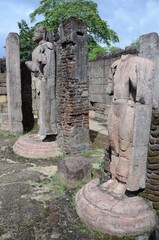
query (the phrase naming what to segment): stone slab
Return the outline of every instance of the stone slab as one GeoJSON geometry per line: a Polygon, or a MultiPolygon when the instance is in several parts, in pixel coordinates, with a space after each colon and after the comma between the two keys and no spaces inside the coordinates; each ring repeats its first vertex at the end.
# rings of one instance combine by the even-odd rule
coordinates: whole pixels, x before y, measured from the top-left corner
{"type": "Polygon", "coordinates": [[[7,102],[7,96],[5,95],[1,95],[0,98],[0,103],[4,103],[7,102]]]}
{"type": "Polygon", "coordinates": [[[62,179],[68,183],[77,183],[83,179],[85,178],[89,178],[90,180],[91,176],[92,165],[90,162],[87,158],[78,155],[74,156],[76,155],[68,157],[67,157],[59,159],[57,167],[59,175],[60,175],[62,179]]]}
{"type": "Polygon", "coordinates": [[[99,179],[94,179],[83,187],[76,195],[76,209],[77,213],[83,222],[84,222],[89,226],[96,230],[101,231],[107,234],[114,235],[119,237],[128,236],[138,236],[146,234],[144,233],[149,233],[153,231],[157,223],[157,218],[156,213],[151,204],[146,200],[142,198],[137,196],[133,197],[129,197],[125,196],[121,199],[116,198],[109,193],[100,189],[100,184],[99,179]]]}
{"type": "Polygon", "coordinates": [[[40,158],[45,159],[53,157],[56,157],[62,154],[62,152],[58,145],[56,141],[50,142],[44,142],[36,140],[36,134],[27,134],[22,136],[15,142],[15,143],[13,146],[13,150],[17,155],[29,158],[40,158]]]}

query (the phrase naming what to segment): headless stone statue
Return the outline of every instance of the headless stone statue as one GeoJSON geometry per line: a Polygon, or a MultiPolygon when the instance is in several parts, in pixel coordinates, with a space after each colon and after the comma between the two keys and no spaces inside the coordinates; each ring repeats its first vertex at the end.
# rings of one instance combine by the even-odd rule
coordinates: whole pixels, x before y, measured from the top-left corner
{"type": "Polygon", "coordinates": [[[140,57],[129,55],[123,55],[120,59],[114,62],[111,66],[107,91],[108,94],[113,95],[112,103],[108,118],[108,131],[110,140],[111,152],[111,157],[110,170],[112,177],[109,181],[101,185],[102,189],[106,190],[114,195],[121,196],[125,193],[126,189],[131,191],[135,191],[145,187],[146,168],[147,158],[147,150],[149,139],[149,135],[151,119],[152,107],[153,75],[153,65],[151,61],[140,57]]]}
{"type": "Polygon", "coordinates": [[[39,130],[39,137],[42,141],[48,135],[57,135],[56,118],[56,112],[55,79],[55,53],[53,43],[45,41],[46,32],[44,27],[40,26],[35,29],[34,35],[33,39],[38,45],[34,50],[32,54],[32,61],[27,61],[26,64],[32,73],[32,83],[33,91],[37,100],[39,99],[39,104],[37,101],[37,105],[39,105],[39,116],[38,120],[39,130]]]}

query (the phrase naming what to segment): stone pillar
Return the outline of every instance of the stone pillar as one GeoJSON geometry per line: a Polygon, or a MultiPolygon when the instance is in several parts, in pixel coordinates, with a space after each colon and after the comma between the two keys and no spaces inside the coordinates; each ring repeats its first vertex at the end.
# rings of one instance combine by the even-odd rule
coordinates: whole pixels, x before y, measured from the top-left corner
{"type": "Polygon", "coordinates": [[[154,63],[155,67],[154,85],[153,96],[153,103],[152,116],[151,123],[150,136],[148,152],[148,157],[147,170],[145,195],[148,199],[152,201],[153,203],[154,208],[159,208],[159,37],[157,33],[152,33],[140,36],[140,56],[145,57],[149,59],[154,63]]]}
{"type": "Polygon", "coordinates": [[[154,85],[153,98],[153,104],[155,109],[159,109],[159,72],[159,37],[157,33],[151,33],[147,34],[140,36],[139,41],[140,39],[140,45],[139,56],[142,57],[146,58],[150,60],[154,63],[155,69],[154,85]]]}
{"type": "Polygon", "coordinates": [[[9,129],[13,134],[17,135],[23,133],[22,118],[22,111],[21,106],[22,108],[21,93],[21,87],[20,66],[20,57],[19,42],[19,38],[18,34],[14,33],[9,33],[9,34],[6,40],[6,63],[7,83],[7,91],[8,103],[9,125],[9,129]]]}
{"type": "Polygon", "coordinates": [[[59,139],[59,143],[62,144],[63,149],[65,152],[76,153],[88,149],[89,145],[89,106],[88,83],[88,68],[87,45],[86,28],[82,21],[81,21],[73,17],[61,23],[59,29],[59,40],[57,43],[57,70],[56,95],[57,101],[59,133],[58,137],[59,139]]]}

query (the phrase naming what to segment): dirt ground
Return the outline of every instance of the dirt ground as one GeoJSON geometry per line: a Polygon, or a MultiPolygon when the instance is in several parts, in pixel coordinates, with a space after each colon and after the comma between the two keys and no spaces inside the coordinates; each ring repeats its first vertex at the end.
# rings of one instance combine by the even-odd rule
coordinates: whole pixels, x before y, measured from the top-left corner
{"type": "MultiPolygon", "coordinates": [[[[84,224],[80,220],[76,213],[74,199],[76,192],[80,189],[82,185],[74,187],[67,186],[64,182],[62,182],[56,172],[56,164],[59,158],[46,160],[38,159],[29,159],[18,156],[14,154],[12,147],[17,138],[9,134],[8,132],[0,131],[0,210],[0,240],[51,240],[55,239],[62,240],[109,240],[122,239],[117,237],[107,236],[100,232],[96,232],[90,229],[84,224]]],[[[100,164],[103,153],[96,151],[92,154],[87,154],[91,162],[96,162],[96,164],[100,164]]],[[[103,174],[101,170],[93,170],[92,177],[99,177],[103,174]]]]}
{"type": "Polygon", "coordinates": [[[74,197],[79,187],[69,187],[64,184],[55,173],[58,159],[50,159],[46,160],[38,159],[28,159],[15,155],[12,149],[12,147],[17,138],[9,134],[8,132],[0,131],[0,211],[0,240],[40,240],[65,239],[69,240],[108,239],[101,233],[97,233],[88,229],[80,220],[76,214],[75,207],[74,197]]]}

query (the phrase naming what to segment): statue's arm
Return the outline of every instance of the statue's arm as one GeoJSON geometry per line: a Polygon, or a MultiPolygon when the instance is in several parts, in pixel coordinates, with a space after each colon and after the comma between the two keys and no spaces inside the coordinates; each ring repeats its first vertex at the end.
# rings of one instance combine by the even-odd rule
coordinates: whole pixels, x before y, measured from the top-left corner
{"type": "Polygon", "coordinates": [[[108,83],[106,90],[106,93],[109,95],[113,95],[113,80],[112,67],[109,72],[108,83]]]}
{"type": "Polygon", "coordinates": [[[28,68],[31,72],[38,72],[39,70],[39,66],[38,61],[26,61],[25,63],[28,68]]]}
{"type": "Polygon", "coordinates": [[[54,52],[54,48],[52,43],[51,42],[47,42],[42,45],[41,59],[40,58],[41,63],[40,63],[43,70],[44,77],[46,78],[46,79],[52,75],[53,77],[54,73],[54,56],[55,58],[54,52]]]}
{"type": "Polygon", "coordinates": [[[32,61],[26,61],[25,63],[29,70],[32,71],[32,61]]]}
{"type": "Polygon", "coordinates": [[[108,84],[106,89],[106,93],[109,95],[113,95],[114,89],[114,74],[115,74],[118,63],[118,60],[114,62],[111,66],[110,71],[109,69],[108,84]]]}

